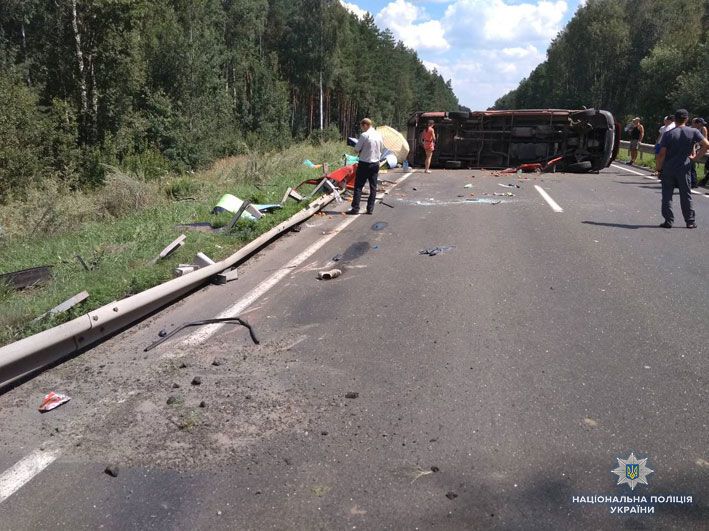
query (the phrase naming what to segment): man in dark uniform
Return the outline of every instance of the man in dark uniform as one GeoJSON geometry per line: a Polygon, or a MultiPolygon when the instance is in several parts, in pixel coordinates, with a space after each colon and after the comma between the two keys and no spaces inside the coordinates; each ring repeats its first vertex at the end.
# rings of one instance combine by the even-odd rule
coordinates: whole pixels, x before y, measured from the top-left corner
{"type": "Polygon", "coordinates": [[[703,156],[709,147],[709,141],[703,136],[699,130],[685,126],[688,119],[688,112],[684,109],[678,109],[675,114],[676,127],[664,134],[660,143],[660,151],[656,158],[656,169],[660,177],[662,188],[662,203],[661,212],[665,221],[659,226],[665,228],[671,228],[674,220],[671,204],[675,186],[679,188],[680,204],[687,228],[696,228],[695,213],[692,207],[692,201],[690,183],[691,162],[703,156]],[[694,146],[697,142],[700,146],[700,150],[694,153],[694,146]]]}

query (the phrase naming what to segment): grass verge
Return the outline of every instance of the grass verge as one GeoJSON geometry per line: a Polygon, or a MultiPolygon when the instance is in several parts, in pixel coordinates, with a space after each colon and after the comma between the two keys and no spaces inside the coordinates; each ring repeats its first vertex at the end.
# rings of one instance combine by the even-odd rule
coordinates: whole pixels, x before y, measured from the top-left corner
{"type": "Polygon", "coordinates": [[[146,182],[115,168],[111,169],[105,188],[91,192],[64,191],[55,183],[46,183],[44,190],[34,190],[26,202],[0,206],[0,273],[44,265],[53,265],[53,278],[48,284],[18,291],[0,285],[0,346],[64,322],[108,303],[142,291],[172,278],[172,271],[178,263],[190,263],[197,252],[202,251],[216,261],[233,254],[237,249],[292,215],[304,206],[291,201],[285,207],[254,222],[240,221],[230,233],[202,232],[179,227],[183,223],[209,222],[213,228],[225,226],[232,216],[227,213],[212,215],[211,210],[223,193],[229,193],[250,201],[263,204],[280,202],[287,187],[319,175],[321,171],[303,166],[303,159],[328,162],[331,167],[338,167],[347,148],[335,142],[316,146],[301,144],[279,153],[235,157],[218,161],[209,170],[146,182]],[[33,323],[33,319],[84,289],[89,292],[89,300],[62,314],[33,323]],[[154,262],[160,251],[181,233],[187,234],[187,242],[167,259],[154,262]],[[88,272],[79,261],[77,255],[88,265],[88,272]]]}

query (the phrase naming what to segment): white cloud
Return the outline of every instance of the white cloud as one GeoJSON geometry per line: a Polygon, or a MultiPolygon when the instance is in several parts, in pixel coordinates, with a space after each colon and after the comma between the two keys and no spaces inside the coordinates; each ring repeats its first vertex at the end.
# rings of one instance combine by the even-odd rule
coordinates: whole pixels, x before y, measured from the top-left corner
{"type": "MultiPolygon", "coordinates": [[[[580,5],[584,5],[587,0],[383,0],[386,4],[375,16],[375,21],[381,29],[389,29],[396,38],[417,52],[427,69],[437,71],[444,79],[452,81],[453,88],[461,103],[480,110],[492,105],[495,100],[516,87],[522,78],[528,76],[537,65],[545,60],[547,46],[580,5]]],[[[365,10],[355,4],[341,1],[346,8],[352,12],[365,14],[365,10]]]]}
{"type": "Polygon", "coordinates": [[[382,28],[388,28],[398,40],[402,41],[406,46],[418,51],[443,51],[448,50],[450,46],[445,37],[443,26],[440,21],[428,19],[425,10],[405,0],[395,0],[383,8],[375,17],[376,24],[382,28]]]}
{"type": "Polygon", "coordinates": [[[534,3],[509,4],[502,0],[457,0],[447,8],[442,22],[446,28],[446,36],[449,41],[458,46],[474,47],[482,45],[489,46],[504,42],[547,42],[553,38],[561,28],[561,24],[568,9],[568,3],[563,0],[552,1],[544,0],[534,3]]]}
{"type": "Polygon", "coordinates": [[[346,2],[342,0],[340,0],[340,4],[348,11],[356,16],[361,20],[366,16],[368,12],[355,4],[346,2]]]}

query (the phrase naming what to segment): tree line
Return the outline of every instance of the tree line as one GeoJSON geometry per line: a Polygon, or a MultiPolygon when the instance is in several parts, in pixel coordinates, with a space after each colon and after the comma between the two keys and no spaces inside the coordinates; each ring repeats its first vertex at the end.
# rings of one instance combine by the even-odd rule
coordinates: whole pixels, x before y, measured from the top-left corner
{"type": "Polygon", "coordinates": [[[661,125],[662,117],[684,106],[695,116],[709,116],[709,43],[709,3],[705,0],[588,0],[550,45],[546,58],[517,88],[498,99],[494,106],[499,109],[532,108],[571,108],[594,107],[609,110],[624,122],[637,115],[647,123],[661,125]]]}
{"type": "Polygon", "coordinates": [[[294,140],[353,135],[358,120],[366,115],[378,122],[403,127],[409,115],[416,110],[459,108],[451,86],[436,72],[429,72],[414,52],[395,40],[391,32],[379,30],[370,15],[360,20],[334,0],[3,0],[0,4],[0,202],[19,196],[29,187],[53,177],[76,187],[100,185],[105,165],[122,165],[146,178],[156,178],[170,171],[198,168],[220,157],[258,149],[283,147],[294,140]]]}

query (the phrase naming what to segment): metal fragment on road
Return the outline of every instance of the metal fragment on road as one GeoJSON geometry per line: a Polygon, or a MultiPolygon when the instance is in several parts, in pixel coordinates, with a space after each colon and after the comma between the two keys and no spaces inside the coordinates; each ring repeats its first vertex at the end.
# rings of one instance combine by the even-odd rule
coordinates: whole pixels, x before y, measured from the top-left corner
{"type": "Polygon", "coordinates": [[[154,348],[185,328],[189,327],[220,323],[225,324],[238,324],[244,326],[249,330],[250,336],[254,344],[260,344],[260,342],[256,336],[250,324],[246,321],[238,317],[227,317],[223,318],[216,318],[208,319],[185,323],[176,328],[165,336],[160,338],[144,349],[144,353],[154,348]]]}

